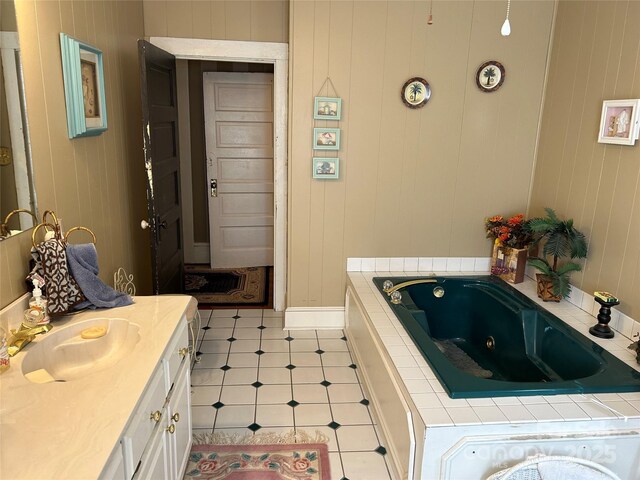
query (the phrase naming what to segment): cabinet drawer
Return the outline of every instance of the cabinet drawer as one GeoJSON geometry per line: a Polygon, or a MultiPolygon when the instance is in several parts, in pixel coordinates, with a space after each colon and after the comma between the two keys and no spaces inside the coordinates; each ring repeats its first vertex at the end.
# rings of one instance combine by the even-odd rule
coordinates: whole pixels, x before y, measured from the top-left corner
{"type": "MultiPolygon", "coordinates": [[[[153,417],[153,413],[156,412],[163,416],[165,415],[164,406],[167,392],[164,379],[163,368],[157,368],[149,385],[138,407],[135,411],[131,418],[130,424],[125,433],[122,439],[126,478],[130,479],[134,472],[137,464],[140,459],[151,434],[158,423],[153,417]]],[[[164,420],[160,418],[160,423],[164,420]]]]}
{"type": "Polygon", "coordinates": [[[175,380],[175,379],[181,364],[184,359],[189,357],[188,348],[189,350],[188,335],[188,323],[183,319],[180,323],[166,351],[163,362],[165,366],[166,374],[166,387],[168,392],[175,380]]]}

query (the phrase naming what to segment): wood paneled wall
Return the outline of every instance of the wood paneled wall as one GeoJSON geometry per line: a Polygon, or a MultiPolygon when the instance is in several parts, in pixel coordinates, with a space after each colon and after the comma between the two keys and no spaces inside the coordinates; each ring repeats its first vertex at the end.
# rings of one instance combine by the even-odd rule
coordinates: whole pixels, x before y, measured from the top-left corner
{"type": "Polygon", "coordinates": [[[144,0],[144,27],[146,36],[158,36],[188,38],[274,42],[287,42],[289,29],[289,0],[144,0]]]}
{"type": "Polygon", "coordinates": [[[483,222],[486,215],[524,212],[528,201],[554,7],[554,2],[518,1],[511,5],[512,35],[506,38],[499,35],[505,12],[505,2],[471,1],[433,1],[434,24],[427,26],[428,1],[291,1],[290,187],[288,306],[332,306],[344,304],[345,266],[346,257],[435,256],[489,256],[490,245],[484,234],[483,222]],[[424,108],[412,111],[402,104],[399,91],[406,80],[414,76],[426,77],[432,88],[432,98],[424,108]],[[506,66],[506,81],[499,91],[483,94],[475,84],[475,73],[482,63],[493,58],[506,66]],[[343,101],[343,119],[339,122],[313,122],[313,96],[337,94],[343,101]],[[312,127],[339,127],[342,131],[342,147],[338,153],[312,151],[312,127]],[[340,157],[340,179],[334,182],[311,179],[312,156],[340,157]],[[329,76],[336,90],[321,87],[329,76]]]}
{"type": "Polygon", "coordinates": [[[621,299],[620,309],[633,318],[640,319],[640,146],[599,145],[597,138],[603,100],[640,98],[640,1],[563,1],[559,5],[548,82],[530,212],[537,215],[547,206],[554,208],[563,216],[573,218],[577,226],[589,238],[589,254],[582,273],[572,275],[573,283],[584,291],[605,290],[612,292],[621,299]]]}
{"type": "MultiPolygon", "coordinates": [[[[136,40],[144,36],[142,1],[99,1],[93,0],[62,2],[21,0],[17,5],[18,32],[20,36],[38,205],[40,212],[51,208],[59,215],[65,229],[78,225],[85,225],[95,231],[102,278],[109,285],[116,267],[122,266],[135,275],[139,293],[150,293],[148,234],[139,228],[140,219],[146,218],[145,184],[142,151],[140,91],[136,40]],[[69,140],[67,135],[66,114],[59,39],[60,31],[99,47],[103,52],[108,120],[108,131],[97,137],[69,140]]],[[[26,291],[24,282],[29,258],[30,235],[24,234],[0,243],[0,308],[26,291]]],[[[86,241],[77,234],[79,241],[86,241]]]]}

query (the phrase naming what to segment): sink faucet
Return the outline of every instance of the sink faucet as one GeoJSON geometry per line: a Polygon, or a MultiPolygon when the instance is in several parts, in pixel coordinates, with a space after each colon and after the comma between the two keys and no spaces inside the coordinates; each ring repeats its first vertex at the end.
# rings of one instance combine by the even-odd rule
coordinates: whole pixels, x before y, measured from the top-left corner
{"type": "Polygon", "coordinates": [[[19,330],[11,329],[11,334],[12,334],[7,343],[7,348],[9,356],[13,356],[23,349],[27,344],[34,340],[35,335],[45,333],[51,330],[52,326],[48,324],[39,325],[34,327],[29,327],[21,323],[19,330]]]}

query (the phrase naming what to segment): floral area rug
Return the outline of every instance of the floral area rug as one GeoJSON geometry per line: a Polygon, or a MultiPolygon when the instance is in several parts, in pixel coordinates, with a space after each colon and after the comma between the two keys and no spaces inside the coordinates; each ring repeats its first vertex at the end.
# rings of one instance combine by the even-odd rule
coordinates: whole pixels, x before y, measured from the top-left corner
{"type": "Polygon", "coordinates": [[[269,301],[269,267],[255,267],[224,269],[212,269],[205,265],[185,265],[185,293],[195,297],[201,305],[220,305],[224,306],[239,305],[266,305],[269,301]]]}
{"type": "Polygon", "coordinates": [[[330,474],[327,438],[318,431],[314,437],[305,432],[298,431],[283,435],[269,434],[259,434],[242,437],[215,434],[203,435],[194,435],[194,440],[184,478],[186,480],[200,479],[207,480],[330,480],[330,474]]]}

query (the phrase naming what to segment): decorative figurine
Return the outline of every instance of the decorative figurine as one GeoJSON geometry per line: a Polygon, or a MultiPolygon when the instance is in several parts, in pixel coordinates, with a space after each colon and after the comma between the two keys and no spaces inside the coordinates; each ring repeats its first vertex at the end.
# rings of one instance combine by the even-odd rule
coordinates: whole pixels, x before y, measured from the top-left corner
{"type": "Polygon", "coordinates": [[[620,303],[616,297],[607,292],[596,291],[594,294],[594,298],[601,306],[597,317],[598,323],[589,329],[589,333],[600,338],[614,338],[614,333],[608,325],[611,319],[611,307],[618,305],[620,303]]]}

